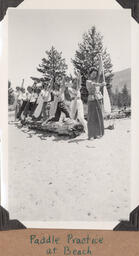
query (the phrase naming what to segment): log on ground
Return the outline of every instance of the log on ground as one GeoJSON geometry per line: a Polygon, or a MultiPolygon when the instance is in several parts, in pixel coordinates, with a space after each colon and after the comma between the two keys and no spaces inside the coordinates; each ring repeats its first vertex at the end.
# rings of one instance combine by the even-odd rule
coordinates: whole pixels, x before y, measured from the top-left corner
{"type": "Polygon", "coordinates": [[[44,132],[55,133],[61,136],[64,135],[71,137],[76,137],[80,135],[83,131],[83,126],[78,121],[74,120],[67,120],[69,121],[61,122],[50,122],[44,125],[43,126],[41,121],[35,122],[37,121],[27,121],[26,124],[30,129],[33,129],[38,130],[44,132]]]}

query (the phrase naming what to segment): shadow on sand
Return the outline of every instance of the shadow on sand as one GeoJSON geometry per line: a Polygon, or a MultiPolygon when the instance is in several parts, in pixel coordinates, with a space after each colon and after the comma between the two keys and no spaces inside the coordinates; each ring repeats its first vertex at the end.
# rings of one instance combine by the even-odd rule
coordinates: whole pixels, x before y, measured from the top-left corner
{"type": "Polygon", "coordinates": [[[53,133],[40,130],[35,129],[31,129],[26,125],[22,125],[21,123],[15,122],[17,123],[13,122],[12,124],[19,129],[28,136],[25,137],[30,139],[31,138],[32,138],[37,135],[37,137],[38,137],[42,140],[47,140],[47,138],[52,137],[54,137],[53,141],[56,142],[58,142],[62,140],[67,141],[70,139],[69,136],[59,135],[58,134],[53,132],[53,133]]]}
{"type": "Polygon", "coordinates": [[[75,138],[77,139],[73,139],[67,142],[70,143],[77,143],[78,144],[80,142],[86,141],[88,139],[86,138],[75,138]]]}

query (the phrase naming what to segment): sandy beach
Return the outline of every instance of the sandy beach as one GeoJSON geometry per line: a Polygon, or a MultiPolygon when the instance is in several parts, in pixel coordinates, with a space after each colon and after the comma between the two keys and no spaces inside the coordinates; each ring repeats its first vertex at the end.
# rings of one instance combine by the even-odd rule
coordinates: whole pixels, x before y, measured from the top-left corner
{"type": "Polygon", "coordinates": [[[31,130],[26,127],[18,128],[16,124],[12,123],[9,124],[9,186],[9,209],[11,217],[27,221],[111,221],[116,221],[122,219],[128,219],[130,208],[130,129],[130,119],[115,120],[115,129],[111,130],[105,129],[105,134],[103,138],[90,141],[87,140],[87,135],[83,134],[73,139],[55,136],[48,136],[48,134],[31,130]]]}

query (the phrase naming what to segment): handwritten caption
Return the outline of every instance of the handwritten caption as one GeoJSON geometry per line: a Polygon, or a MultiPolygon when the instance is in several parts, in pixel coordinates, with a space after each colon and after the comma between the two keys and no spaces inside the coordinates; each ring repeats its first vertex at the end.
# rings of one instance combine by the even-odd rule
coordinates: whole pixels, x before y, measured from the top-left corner
{"type": "Polygon", "coordinates": [[[34,234],[30,235],[30,244],[33,246],[37,246],[46,245],[45,250],[45,255],[55,255],[61,253],[64,255],[68,256],[69,255],[93,255],[93,246],[97,245],[102,245],[103,243],[103,237],[92,237],[88,234],[84,237],[76,237],[71,233],[65,236],[63,240],[59,237],[57,237],[54,235],[50,235],[42,236],[41,238],[34,234]],[[63,253],[61,250],[62,247],[63,253]]]}

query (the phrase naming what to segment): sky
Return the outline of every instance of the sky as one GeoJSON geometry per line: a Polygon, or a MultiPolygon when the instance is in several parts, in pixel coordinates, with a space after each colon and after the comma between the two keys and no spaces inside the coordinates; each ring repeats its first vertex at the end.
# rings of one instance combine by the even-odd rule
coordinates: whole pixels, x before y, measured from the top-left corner
{"type": "Polygon", "coordinates": [[[32,84],[31,76],[40,77],[40,73],[36,69],[41,62],[41,59],[46,56],[45,51],[50,49],[52,45],[60,52],[62,52],[62,57],[64,57],[68,66],[68,72],[73,74],[73,66],[71,62],[71,58],[74,58],[75,52],[78,48],[78,43],[82,42],[82,37],[83,33],[88,31],[91,27],[95,25],[98,33],[99,31],[103,37],[103,43],[107,50],[110,54],[113,65],[113,71],[116,72],[131,67],[131,57],[130,32],[130,10],[24,10],[12,9],[9,11],[8,24],[9,28],[8,37],[8,58],[9,80],[11,80],[13,88],[21,84],[23,77],[25,80],[25,87],[32,84]]]}

